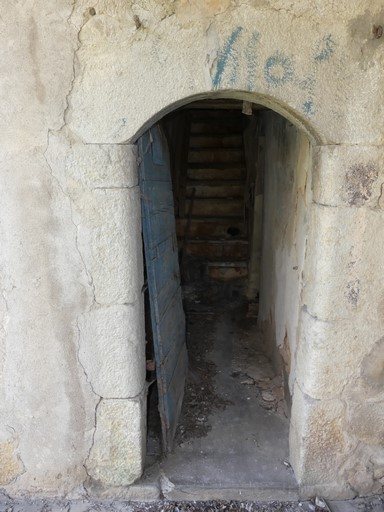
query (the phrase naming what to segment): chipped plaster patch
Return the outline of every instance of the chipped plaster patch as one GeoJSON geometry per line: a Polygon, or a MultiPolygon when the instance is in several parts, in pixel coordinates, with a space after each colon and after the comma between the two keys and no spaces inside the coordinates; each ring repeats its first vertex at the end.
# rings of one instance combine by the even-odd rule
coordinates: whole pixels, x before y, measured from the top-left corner
{"type": "Polygon", "coordinates": [[[378,171],[373,163],[369,163],[365,164],[361,163],[357,163],[350,166],[345,176],[344,192],[347,200],[350,206],[361,206],[372,196],[372,187],[378,176],[378,171]]]}
{"type": "Polygon", "coordinates": [[[4,441],[0,441],[0,485],[6,485],[13,481],[15,478],[24,472],[24,467],[17,452],[18,443],[16,439],[12,438],[4,441]]]}

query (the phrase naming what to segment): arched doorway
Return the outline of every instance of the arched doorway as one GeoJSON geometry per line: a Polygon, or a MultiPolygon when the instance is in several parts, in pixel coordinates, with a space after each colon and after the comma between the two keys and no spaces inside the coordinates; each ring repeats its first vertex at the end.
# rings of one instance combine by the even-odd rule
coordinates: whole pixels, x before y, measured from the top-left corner
{"type": "MultiPolygon", "coordinates": [[[[165,449],[171,448],[173,433],[176,437],[173,452],[162,463],[166,476],[180,487],[205,485],[213,489],[231,488],[246,494],[265,485],[294,489],[296,484],[288,461],[289,413],[295,370],[291,353],[295,353],[307,227],[306,210],[307,194],[306,183],[311,170],[311,144],[307,136],[284,117],[261,105],[235,99],[196,100],[166,115],[139,140],[142,202],[151,204],[159,200],[159,206],[150,212],[144,212],[144,226],[150,221],[155,231],[151,236],[159,245],[173,238],[170,231],[166,236],[158,213],[165,213],[163,184],[168,180],[158,174],[158,165],[169,149],[169,186],[175,203],[166,207],[174,210],[176,221],[174,225],[186,316],[189,371],[180,369],[180,357],[173,357],[166,331],[160,329],[158,341],[155,333],[161,320],[153,311],[162,308],[163,292],[156,289],[152,298],[152,328],[147,331],[148,356],[151,365],[151,343],[154,338],[160,396],[160,415],[165,449]],[[185,379],[186,391],[180,421],[178,416],[185,379]],[[151,144],[153,148],[151,164],[145,161],[151,144]],[[154,182],[147,186],[153,164],[154,182]],[[174,363],[163,371],[170,358],[174,363]],[[172,398],[167,388],[174,389],[172,398]],[[162,349],[163,342],[166,346],[164,357],[162,349]]],[[[149,459],[152,463],[161,452],[155,438],[156,404],[154,372],[149,371],[149,459]]],[[[147,269],[154,259],[161,262],[155,270],[155,289],[169,265],[169,253],[154,250],[146,251],[147,269]]],[[[184,334],[176,327],[179,338],[174,344],[179,347],[184,334]]],[[[181,320],[174,316],[174,326],[181,320]]],[[[174,333],[165,319],[169,333],[174,333]]],[[[147,283],[151,292],[151,278],[147,283]]]]}

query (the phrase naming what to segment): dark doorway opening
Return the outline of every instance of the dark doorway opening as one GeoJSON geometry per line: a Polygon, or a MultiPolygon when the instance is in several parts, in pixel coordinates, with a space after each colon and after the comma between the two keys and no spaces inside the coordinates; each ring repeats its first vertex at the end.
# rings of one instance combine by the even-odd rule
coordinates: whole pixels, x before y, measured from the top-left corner
{"type": "MultiPolygon", "coordinates": [[[[276,343],[275,321],[277,296],[274,272],[278,244],[275,239],[288,229],[296,193],[295,170],[302,142],[296,135],[300,132],[284,119],[264,107],[234,100],[207,100],[193,103],[166,116],[160,123],[168,143],[176,225],[178,255],[186,320],[186,337],[189,362],[183,406],[176,431],[172,454],[161,454],[161,436],[156,403],[158,392],[155,381],[150,387],[148,403],[148,465],[160,463],[167,477],[180,487],[202,485],[207,487],[248,490],[273,485],[283,486],[287,491],[297,485],[288,461],[290,348],[287,331],[282,342],[276,343]],[[276,176],[282,175],[282,184],[276,184],[276,176]],[[260,296],[263,315],[259,316],[260,296]],[[285,196],[279,191],[283,185],[285,196]]],[[[296,235],[296,227],[284,243],[290,248],[296,235]]],[[[148,336],[150,366],[151,341],[148,336]]]]}

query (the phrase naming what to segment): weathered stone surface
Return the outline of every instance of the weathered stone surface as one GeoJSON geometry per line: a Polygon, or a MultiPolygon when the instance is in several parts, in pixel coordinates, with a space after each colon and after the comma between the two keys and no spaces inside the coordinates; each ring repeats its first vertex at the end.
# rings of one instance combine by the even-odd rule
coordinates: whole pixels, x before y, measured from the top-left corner
{"type": "Polygon", "coordinates": [[[143,304],[141,300],[131,305],[115,305],[107,307],[99,307],[81,315],[78,322],[79,334],[79,358],[94,392],[105,398],[129,398],[138,395],[143,389],[145,377],[145,348],[144,317],[143,304]]]}
{"type": "Polygon", "coordinates": [[[82,220],[78,227],[78,245],[84,261],[85,266],[91,278],[96,302],[100,304],[128,304],[139,300],[144,277],[142,258],[140,206],[140,190],[136,187],[131,189],[96,190],[87,196],[87,201],[82,204],[82,220]]]}
{"type": "Polygon", "coordinates": [[[370,401],[363,404],[351,405],[349,413],[349,422],[350,420],[349,430],[360,440],[367,444],[383,446],[384,442],[384,434],[381,428],[377,428],[384,423],[384,403],[382,402],[375,403],[375,402],[370,401]]]}
{"type": "Polygon", "coordinates": [[[86,145],[78,143],[70,143],[61,135],[50,136],[50,141],[47,152],[47,157],[64,192],[68,197],[71,204],[72,219],[77,229],[77,245],[87,272],[89,282],[93,287],[95,299],[98,303],[105,304],[118,303],[122,304],[135,302],[141,294],[143,277],[141,244],[136,242],[141,239],[140,206],[137,167],[137,147],[127,145],[86,145]]]}
{"type": "Polygon", "coordinates": [[[384,450],[382,447],[378,448],[373,448],[362,443],[358,443],[355,448],[350,453],[347,462],[340,468],[340,472],[350,488],[354,491],[356,495],[382,494],[382,486],[384,482],[384,450]]]}
{"type": "Polygon", "coordinates": [[[364,318],[364,323],[374,329],[378,325],[377,305],[382,304],[384,277],[377,262],[384,253],[384,238],[378,235],[382,228],[382,214],[380,209],[346,208],[330,207],[314,204],[310,208],[309,228],[304,276],[303,303],[311,315],[325,321],[349,320],[357,323],[364,318]],[[316,286],[310,285],[316,282],[316,286]]]}
{"type": "Polygon", "coordinates": [[[213,3],[190,7],[181,2],[157,5],[154,1],[146,2],[146,9],[130,4],[120,5],[117,10],[114,2],[103,2],[92,17],[86,15],[88,4],[79,1],[75,16],[80,26],[79,75],[74,86],[68,120],[72,129],[87,142],[119,142],[135,139],[137,133],[157,119],[160,112],[189,101],[194,95],[233,94],[224,91],[251,91],[245,99],[270,105],[273,96],[274,109],[290,117],[292,111],[296,111],[301,122],[309,121],[328,142],[380,143],[383,138],[376,128],[382,107],[376,89],[380,74],[379,68],[372,64],[381,60],[380,41],[372,36],[372,22],[380,17],[381,4],[377,0],[366,13],[365,4],[356,4],[343,14],[327,4],[320,10],[314,3],[310,9],[295,6],[292,10],[253,3],[232,4],[227,10],[213,3]],[[369,83],[376,94],[361,94],[361,83],[367,83],[367,69],[369,69],[369,83]],[[134,15],[138,16],[140,24],[135,26],[134,15]],[[129,91],[135,91],[134,102],[129,91]],[[362,44],[365,49],[364,54],[359,50],[362,44]],[[144,76],[146,87],[142,87],[144,76]]]}
{"type": "Polygon", "coordinates": [[[314,151],[313,188],[313,200],[321,205],[334,207],[338,206],[343,207],[369,207],[375,209],[382,209],[383,193],[382,187],[384,182],[383,149],[380,147],[358,145],[354,146],[327,146],[317,147],[314,151]]]}
{"type": "Polygon", "coordinates": [[[146,397],[144,393],[139,397],[133,400],[101,400],[97,408],[96,417],[96,426],[93,445],[86,463],[87,472],[91,480],[88,485],[97,486],[128,486],[141,476],[145,455],[145,439],[146,397]]]}
{"type": "Polygon", "coordinates": [[[365,355],[361,365],[361,376],[365,385],[374,391],[382,392],[384,388],[384,338],[380,338],[374,345],[371,351],[365,355]]]}
{"type": "Polygon", "coordinates": [[[362,326],[356,326],[349,321],[333,322],[322,321],[312,316],[304,309],[300,316],[300,339],[296,355],[296,378],[302,390],[311,397],[317,399],[339,398],[345,386],[356,379],[361,362],[369,347],[373,345],[375,338],[371,337],[367,339],[366,329],[362,326]]]}
{"type": "Polygon", "coordinates": [[[17,449],[18,445],[17,440],[13,438],[9,435],[0,435],[0,485],[7,485],[24,471],[23,464],[18,456],[17,449]]]}
{"type": "Polygon", "coordinates": [[[2,156],[3,163],[0,175],[0,187],[2,191],[0,231],[3,249],[0,253],[1,285],[6,311],[3,345],[0,350],[2,362],[0,413],[0,426],[9,425],[18,433],[18,454],[26,471],[6,487],[8,491],[27,490],[31,492],[64,493],[76,487],[85,476],[82,462],[88,451],[95,404],[93,395],[77,359],[77,332],[74,322],[79,312],[86,310],[92,302],[92,293],[76,244],[76,231],[71,219],[70,206],[39,148],[29,148],[17,153],[13,152],[2,156]]]}
{"type": "Polygon", "coordinates": [[[291,462],[303,494],[306,495],[309,489],[318,493],[337,498],[341,495],[350,494],[345,483],[338,470],[345,461],[352,445],[346,433],[344,414],[345,405],[339,400],[316,401],[304,394],[296,384],[294,390],[293,403],[291,417],[290,443],[291,457],[291,462]]]}
{"type": "Polygon", "coordinates": [[[74,53],[77,43],[77,28],[69,22],[73,3],[68,0],[53,0],[49,7],[41,1],[35,2],[26,9],[23,4],[13,3],[4,14],[0,44],[1,49],[0,70],[1,81],[0,100],[2,106],[0,120],[0,131],[2,139],[2,154],[7,151],[12,152],[28,151],[32,147],[43,147],[46,143],[48,129],[57,130],[63,125],[67,99],[73,77],[73,63],[74,53]]]}
{"type": "Polygon", "coordinates": [[[83,144],[72,138],[68,131],[64,130],[50,134],[46,154],[47,158],[50,162],[54,172],[62,187],[75,203],[81,195],[88,191],[99,189],[130,188],[138,185],[137,160],[137,146],[124,144],[83,144]]]}

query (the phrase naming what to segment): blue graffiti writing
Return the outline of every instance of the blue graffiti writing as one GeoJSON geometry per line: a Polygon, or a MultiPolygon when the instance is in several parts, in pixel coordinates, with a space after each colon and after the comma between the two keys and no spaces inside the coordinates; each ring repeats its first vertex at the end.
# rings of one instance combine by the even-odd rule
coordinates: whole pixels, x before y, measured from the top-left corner
{"type": "Polygon", "coordinates": [[[254,31],[247,45],[245,53],[246,53],[247,65],[247,82],[248,90],[251,90],[255,82],[255,77],[257,65],[258,64],[257,59],[257,47],[260,36],[260,32],[254,31]]]}
{"type": "Polygon", "coordinates": [[[235,78],[235,71],[238,64],[238,61],[235,48],[235,44],[239,36],[242,31],[242,27],[237,27],[231,34],[229,38],[225,42],[222,50],[219,55],[217,63],[216,71],[212,81],[213,83],[213,87],[216,89],[220,87],[223,75],[229,59],[233,60],[232,77],[231,82],[234,82],[235,78]]]}
{"type": "Polygon", "coordinates": [[[269,57],[266,61],[264,69],[264,73],[265,79],[269,85],[273,87],[277,87],[282,85],[293,80],[294,73],[292,60],[289,57],[285,56],[279,52],[276,52],[275,54],[269,57]]]}
{"type": "Polygon", "coordinates": [[[317,43],[315,47],[314,54],[314,61],[318,62],[322,62],[330,59],[333,54],[334,54],[336,45],[333,39],[331,33],[330,35],[325,36],[319,41],[317,43]]]}
{"type": "Polygon", "coordinates": [[[304,102],[303,107],[304,113],[308,115],[308,116],[312,116],[314,113],[314,107],[313,100],[310,98],[304,102]]]}

